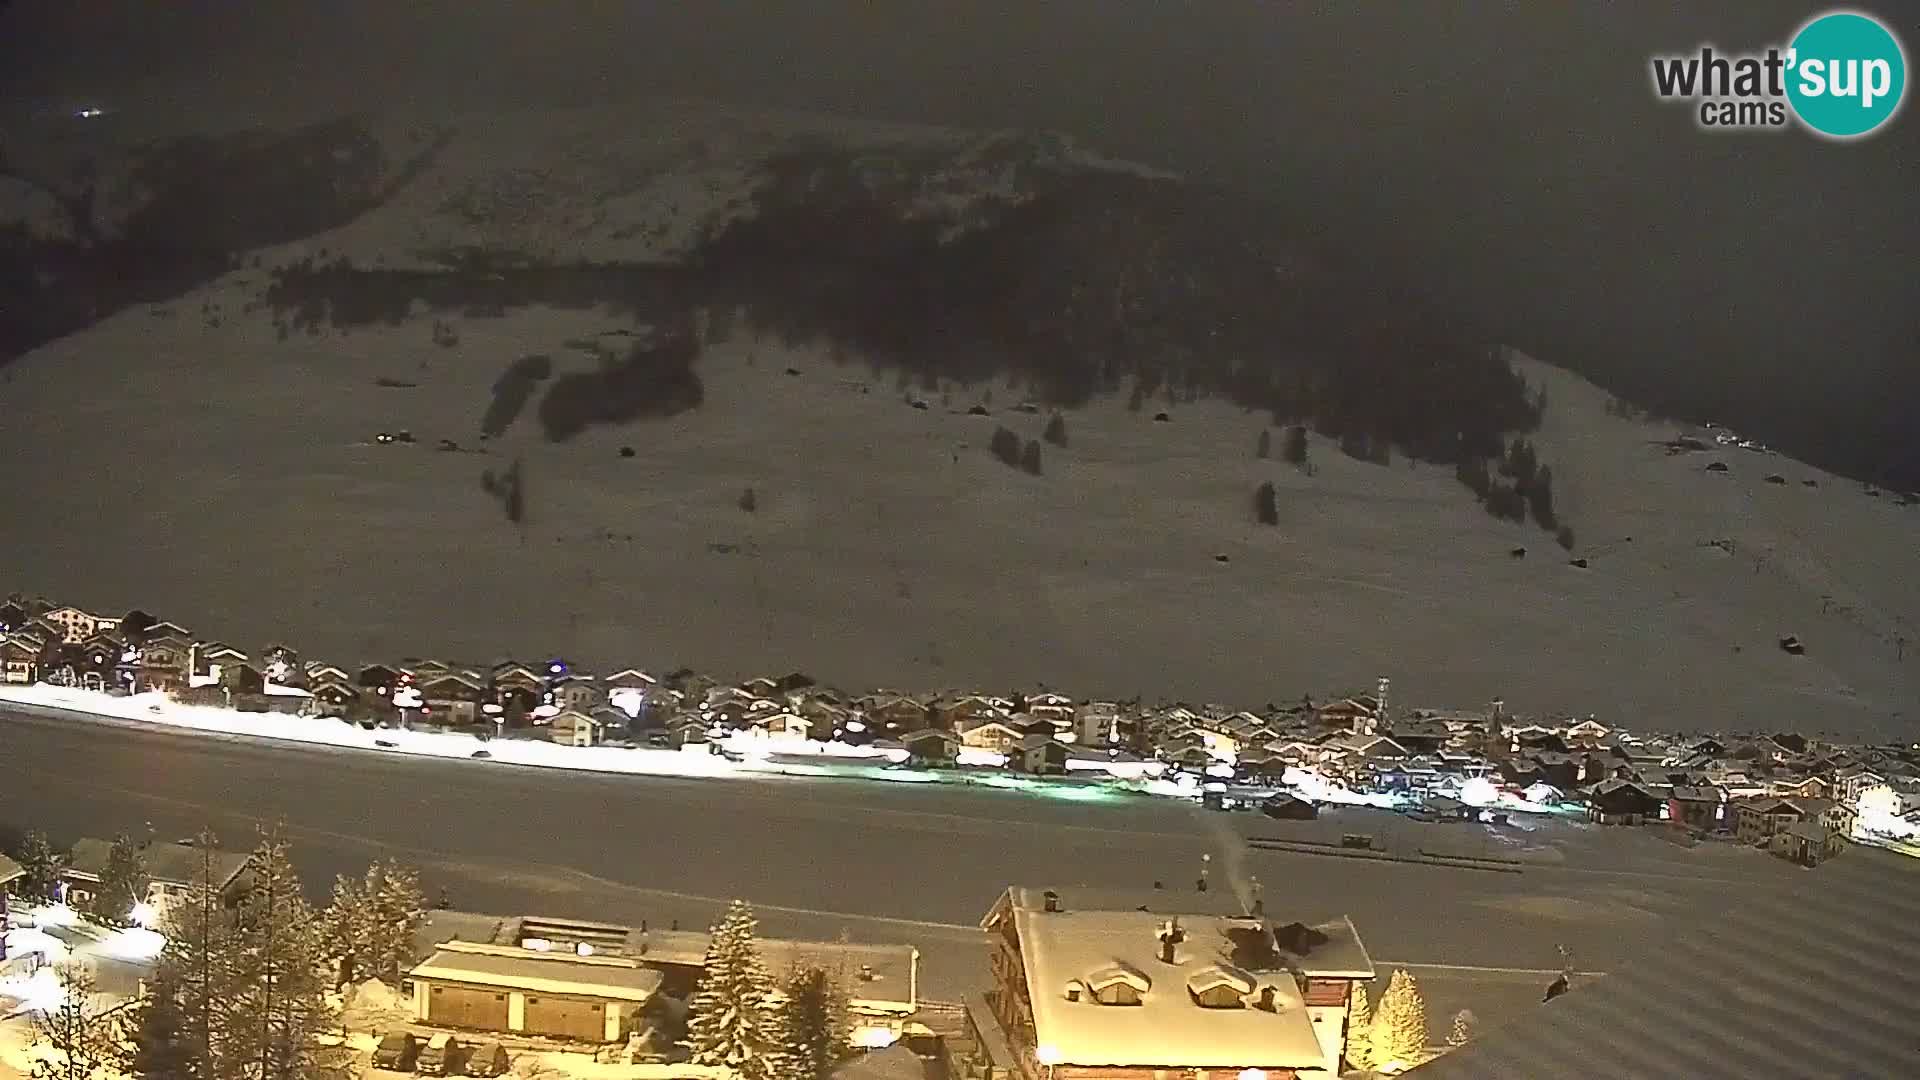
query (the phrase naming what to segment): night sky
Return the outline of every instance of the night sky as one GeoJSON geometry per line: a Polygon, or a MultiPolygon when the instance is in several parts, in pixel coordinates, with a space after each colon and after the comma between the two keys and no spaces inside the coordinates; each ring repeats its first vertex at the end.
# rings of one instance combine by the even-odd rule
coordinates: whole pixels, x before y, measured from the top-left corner
{"type": "MultiPolygon", "coordinates": [[[[1920,468],[1920,439],[1909,420],[1920,391],[1919,229],[1911,196],[1920,189],[1920,120],[1911,107],[1876,137],[1841,146],[1798,132],[1717,136],[1697,132],[1683,106],[1661,107],[1649,89],[1649,54],[1781,44],[1819,5],[1753,0],[1676,6],[1462,2],[1407,5],[1150,0],[958,0],[507,3],[503,0],[222,4],[182,0],[17,0],[0,18],[0,89],[10,106],[51,107],[86,99],[191,129],[386,107],[433,110],[614,101],[662,93],[925,122],[1063,129],[1105,150],[1272,195],[1326,244],[1438,297],[1492,335],[1636,393],[1746,417],[1788,446],[1818,443],[1823,458],[1920,468]]],[[[1893,23],[1913,54],[1920,36],[1914,5],[1867,7],[1893,23]]]]}

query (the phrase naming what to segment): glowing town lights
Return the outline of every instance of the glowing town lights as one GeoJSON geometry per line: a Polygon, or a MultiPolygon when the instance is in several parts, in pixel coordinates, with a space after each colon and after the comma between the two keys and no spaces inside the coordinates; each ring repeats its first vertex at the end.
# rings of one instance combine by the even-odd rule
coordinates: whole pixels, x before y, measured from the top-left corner
{"type": "Polygon", "coordinates": [[[1240,1072],[1237,1076],[1237,1080],[1268,1080],[1268,1074],[1263,1070],[1255,1068],[1248,1068],[1240,1072]]]}
{"type": "Polygon", "coordinates": [[[158,918],[158,912],[151,903],[141,901],[134,904],[131,909],[129,917],[138,927],[150,928],[155,924],[158,918]]]}
{"type": "Polygon", "coordinates": [[[1461,787],[1458,800],[1470,806],[1481,807],[1494,805],[1499,799],[1501,793],[1494,784],[1484,778],[1474,778],[1465,782],[1461,787]]]}
{"type": "Polygon", "coordinates": [[[1036,1058],[1042,1064],[1053,1066],[1061,1063],[1062,1057],[1058,1048],[1050,1044],[1046,1044],[1038,1047],[1036,1051],[1036,1058]]]}
{"type": "Polygon", "coordinates": [[[584,957],[590,957],[594,955],[595,951],[592,945],[587,942],[579,942],[576,946],[575,951],[577,956],[584,957]]]}
{"type": "Polygon", "coordinates": [[[159,956],[165,945],[166,940],[163,935],[150,929],[135,927],[119,931],[102,943],[102,951],[117,959],[132,962],[152,961],[159,956]]]}

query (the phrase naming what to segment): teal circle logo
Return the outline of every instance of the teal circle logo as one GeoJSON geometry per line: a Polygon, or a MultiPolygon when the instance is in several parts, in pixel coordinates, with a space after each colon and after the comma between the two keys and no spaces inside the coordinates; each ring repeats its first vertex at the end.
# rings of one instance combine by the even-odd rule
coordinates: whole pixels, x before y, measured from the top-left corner
{"type": "Polygon", "coordinates": [[[1900,43],[1886,27],[1872,17],[1852,12],[1833,12],[1816,18],[1804,25],[1790,44],[1786,90],[1790,104],[1801,121],[1817,133],[1836,139],[1852,138],[1868,134],[1888,122],[1900,108],[1905,92],[1906,60],[1900,43]]]}

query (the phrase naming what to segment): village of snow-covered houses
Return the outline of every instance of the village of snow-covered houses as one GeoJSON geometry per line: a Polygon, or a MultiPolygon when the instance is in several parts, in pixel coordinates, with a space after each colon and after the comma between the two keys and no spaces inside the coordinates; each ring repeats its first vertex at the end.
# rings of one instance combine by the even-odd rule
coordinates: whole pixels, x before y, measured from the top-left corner
{"type": "MultiPolygon", "coordinates": [[[[1465,712],[1397,706],[1386,676],[1370,692],[1259,709],[1078,699],[1055,691],[844,694],[798,673],[725,685],[690,671],[588,673],[563,660],[483,666],[419,660],[340,667],[275,644],[256,655],[136,610],[116,617],[16,595],[0,606],[1,703],[78,723],[99,719],[368,750],[610,772],[715,778],[760,773],[1003,787],[1095,803],[1130,796],[1184,799],[1207,811],[1251,810],[1274,820],[1249,845],[1341,857],[1504,871],[1517,860],[1421,840],[1405,850],[1379,842],[1382,820],[1443,832],[1472,822],[1491,832],[1557,819],[1656,831],[1680,847],[1749,846],[1812,868],[1859,842],[1920,855],[1920,747],[1845,745],[1796,733],[1634,733],[1594,718],[1509,716],[1500,700],[1465,712]],[[1334,833],[1287,830],[1325,815],[1341,822],[1334,833]]],[[[983,918],[993,983],[958,1003],[925,1000],[916,947],[754,938],[752,912],[737,904],[711,932],[527,916],[503,917],[428,907],[413,872],[390,861],[338,886],[333,903],[307,918],[306,961],[327,970],[304,1020],[316,1052],[424,1074],[516,1072],[641,1077],[965,1076],[990,1078],[1331,1077],[1415,1068],[1474,1038],[1471,1008],[1429,1021],[1414,972],[1393,969],[1376,1003],[1367,989],[1383,977],[1350,917],[1311,925],[1269,918],[1260,889],[1209,888],[1205,863],[1190,888],[1127,897],[1013,885],[983,918]]],[[[302,906],[282,838],[269,833],[251,854],[198,842],[84,838],[62,853],[31,835],[19,860],[0,857],[0,880],[16,895],[0,948],[0,1002],[13,1011],[0,1052],[21,1073],[84,1059],[74,1035],[148,999],[149,980],[214,947],[189,918],[207,904],[302,906]]],[[[85,1070],[49,1073],[70,1080],[130,1065],[96,1046],[85,1070]]],[[[1571,960],[1545,996],[1566,992],[1571,960]]]]}

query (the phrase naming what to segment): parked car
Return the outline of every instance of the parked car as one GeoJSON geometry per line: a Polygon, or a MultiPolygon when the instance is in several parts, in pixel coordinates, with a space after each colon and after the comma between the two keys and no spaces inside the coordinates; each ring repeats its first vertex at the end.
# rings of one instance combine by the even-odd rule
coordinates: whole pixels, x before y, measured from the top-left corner
{"type": "Polygon", "coordinates": [[[443,1076],[453,1069],[461,1045],[449,1033],[438,1033],[433,1036],[418,1056],[417,1071],[424,1076],[443,1076]]]}
{"type": "Polygon", "coordinates": [[[464,1063],[464,1074],[470,1077],[497,1077],[506,1072],[509,1064],[508,1055],[502,1044],[496,1041],[488,1041],[475,1048],[464,1063]]]}
{"type": "Polygon", "coordinates": [[[419,1054],[419,1043],[415,1036],[405,1031],[391,1031],[383,1035],[372,1056],[372,1065],[376,1068],[398,1071],[411,1071],[414,1067],[419,1054]]]}

